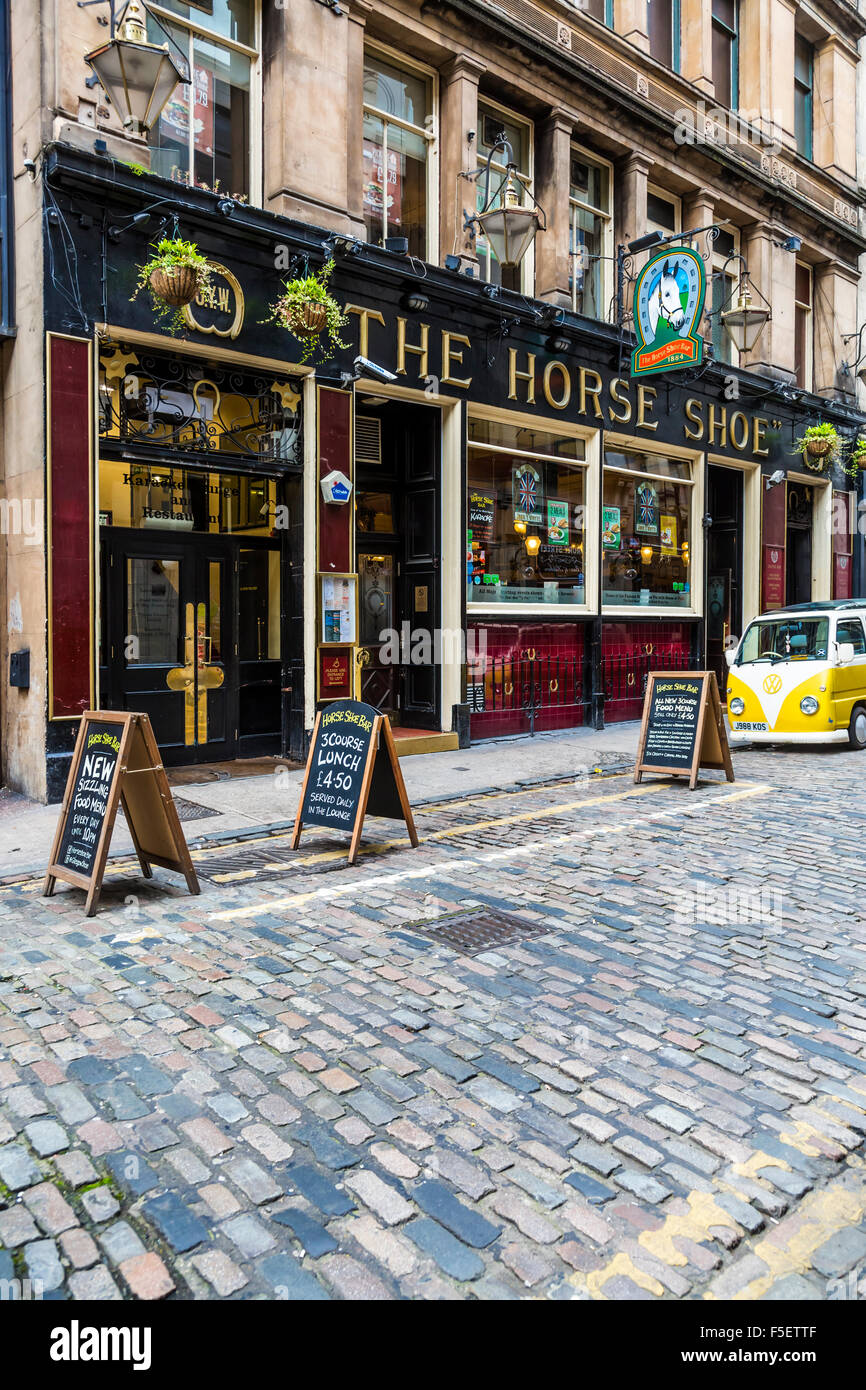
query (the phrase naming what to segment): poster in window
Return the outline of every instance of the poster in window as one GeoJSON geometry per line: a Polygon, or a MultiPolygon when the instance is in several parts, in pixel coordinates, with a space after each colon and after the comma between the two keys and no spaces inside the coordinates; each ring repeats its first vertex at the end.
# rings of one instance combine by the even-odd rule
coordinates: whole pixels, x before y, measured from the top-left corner
{"type": "Polygon", "coordinates": [[[486,493],[472,490],[469,495],[468,518],[470,533],[470,540],[484,543],[491,542],[494,518],[494,499],[486,493]]]}
{"type": "Polygon", "coordinates": [[[621,543],[621,511],[619,507],[613,506],[602,507],[602,538],[603,548],[609,550],[619,550],[621,543]]]}
{"type": "Polygon", "coordinates": [[[618,506],[604,506],[602,510],[602,542],[604,550],[619,550],[621,541],[621,512],[618,506]]]}
{"type": "Polygon", "coordinates": [[[365,138],[363,145],[364,173],[363,198],[365,213],[381,218],[384,208],[389,226],[401,226],[401,172],[398,152],[391,150],[387,151],[387,187],[384,173],[385,153],[382,146],[365,138]]]}
{"type": "Polygon", "coordinates": [[[514,467],[512,471],[512,486],[514,519],[529,524],[541,524],[544,519],[541,508],[543,504],[543,487],[541,477],[535,468],[527,464],[522,464],[514,467]]]}
{"type": "Polygon", "coordinates": [[[656,490],[650,483],[642,482],[635,487],[634,528],[636,533],[644,535],[657,535],[659,531],[658,495],[656,490]]]}
{"type": "Polygon", "coordinates": [[[547,507],[547,539],[549,545],[556,546],[569,547],[569,508],[567,503],[554,500],[548,500],[547,507]]]}
{"type": "Polygon", "coordinates": [[[678,554],[677,539],[677,517],[666,514],[661,514],[660,521],[660,549],[662,555],[674,555],[678,554]]]}
{"type": "Polygon", "coordinates": [[[214,75],[207,68],[197,65],[193,69],[193,83],[179,85],[165,107],[159,120],[161,138],[186,145],[189,138],[190,110],[190,92],[193,100],[193,126],[194,144],[196,151],[213,156],[213,93],[214,75]]]}

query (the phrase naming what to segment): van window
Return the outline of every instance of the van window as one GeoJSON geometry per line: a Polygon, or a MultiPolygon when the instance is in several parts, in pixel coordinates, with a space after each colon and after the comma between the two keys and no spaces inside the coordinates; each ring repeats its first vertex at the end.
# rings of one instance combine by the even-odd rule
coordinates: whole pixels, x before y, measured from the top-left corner
{"type": "Polygon", "coordinates": [[[837,622],[836,635],[837,643],[849,643],[853,645],[855,655],[866,655],[866,638],[861,620],[856,618],[837,622]]]}
{"type": "Polygon", "coordinates": [[[736,665],[759,661],[782,661],[827,659],[829,620],[824,617],[807,619],[780,619],[769,622],[755,622],[747,630],[736,665]]]}

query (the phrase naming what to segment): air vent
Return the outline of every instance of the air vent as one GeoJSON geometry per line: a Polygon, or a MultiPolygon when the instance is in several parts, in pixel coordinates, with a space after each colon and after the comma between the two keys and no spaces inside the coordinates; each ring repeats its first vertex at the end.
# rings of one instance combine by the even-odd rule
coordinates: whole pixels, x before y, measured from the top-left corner
{"type": "Polygon", "coordinates": [[[356,415],[355,426],[355,464],[382,465],[382,449],[381,422],[378,418],[361,415],[356,415]]]}

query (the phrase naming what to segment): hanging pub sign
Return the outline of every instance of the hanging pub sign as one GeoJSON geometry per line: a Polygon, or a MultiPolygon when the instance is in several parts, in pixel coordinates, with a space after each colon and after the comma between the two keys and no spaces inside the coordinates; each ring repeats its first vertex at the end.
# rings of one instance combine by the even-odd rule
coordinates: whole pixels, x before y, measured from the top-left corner
{"type": "Polygon", "coordinates": [[[98,903],[117,809],[121,803],[144,877],[151,878],[153,864],[184,874],[189,892],[199,894],[200,888],[147,713],[89,711],[82,715],[56,833],[42,893],[52,897],[58,878],[86,891],[85,915],[92,916],[98,903]]]}
{"type": "Polygon", "coordinates": [[[541,524],[544,520],[541,508],[543,501],[543,487],[540,475],[536,469],[528,464],[521,464],[514,467],[512,473],[512,495],[514,520],[530,524],[541,524]]]}
{"type": "Polygon", "coordinates": [[[418,838],[403,781],[389,719],[372,706],[352,700],[341,700],[317,714],[296,817],[291,848],[296,850],[303,827],[314,826],[351,834],[348,863],[353,864],[357,856],[365,815],[405,821],[412,846],[417,848],[418,838]]]}
{"type": "Polygon", "coordinates": [[[667,249],[651,259],[637,277],[633,299],[633,316],[638,345],[632,355],[632,376],[641,376],[700,364],[703,359],[703,340],[697,331],[703,313],[706,285],[705,265],[698,253],[688,248],[680,246],[667,249]]]}
{"type": "Polygon", "coordinates": [[[644,772],[689,777],[689,787],[695,788],[700,768],[724,770],[728,781],[735,781],[715,671],[683,672],[649,672],[647,682],[634,776],[634,782],[640,782],[644,772]]]}

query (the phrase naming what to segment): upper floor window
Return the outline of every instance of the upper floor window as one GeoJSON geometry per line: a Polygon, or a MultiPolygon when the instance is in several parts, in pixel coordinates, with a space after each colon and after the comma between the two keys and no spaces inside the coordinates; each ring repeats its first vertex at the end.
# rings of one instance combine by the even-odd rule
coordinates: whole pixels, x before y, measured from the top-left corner
{"type": "Polygon", "coordinates": [[[147,15],[147,37],[153,42],[165,45],[167,32],[189,63],[192,81],[178,86],[148,136],[153,171],[181,183],[210,189],[231,197],[259,200],[258,170],[251,167],[251,113],[257,109],[253,87],[258,78],[257,17],[255,0],[163,0],[147,15]]]}
{"type": "Polygon", "coordinates": [[[613,0],[570,0],[576,7],[610,28],[614,28],[614,9],[613,0]]]}
{"type": "Polygon", "coordinates": [[[387,237],[407,237],[410,254],[425,260],[432,252],[429,243],[432,232],[430,155],[434,122],[432,77],[420,69],[412,68],[375,52],[366,51],[364,69],[363,142],[364,175],[363,208],[368,241],[382,244],[387,237]]]}
{"type": "Polygon", "coordinates": [[[739,253],[739,229],[732,227],[723,227],[713,246],[712,278],[707,296],[707,307],[711,312],[711,323],[713,352],[716,361],[738,366],[739,354],[721,320],[721,312],[735,307],[737,285],[739,281],[738,263],[730,259],[739,253]]]}
{"type": "Polygon", "coordinates": [[[808,159],[813,158],[813,99],[814,53],[813,46],[801,37],[797,35],[795,46],[794,88],[795,108],[795,138],[798,151],[808,159]]]}
{"type": "Polygon", "coordinates": [[[651,56],[664,65],[678,72],[680,65],[680,0],[647,0],[648,30],[651,56]]]}
{"type": "MultiPolygon", "coordinates": [[[[503,135],[511,146],[518,173],[530,189],[532,185],[532,125],[490,101],[478,101],[478,166],[482,172],[486,166],[488,155],[503,135]]],[[[476,245],[481,278],[512,290],[528,292],[533,283],[534,271],[534,259],[532,249],[526,254],[521,265],[509,267],[500,266],[483,236],[479,234],[476,245]]],[[[491,159],[490,194],[494,194],[503,182],[506,171],[506,155],[500,148],[491,159]]],[[[481,171],[477,185],[477,203],[479,211],[483,207],[485,195],[485,177],[481,171]]],[[[491,201],[496,206],[501,198],[501,193],[491,201]]]]}
{"type": "Polygon", "coordinates": [[[795,272],[795,379],[798,386],[806,390],[811,390],[813,383],[813,297],[812,270],[809,265],[797,262],[795,272]]]}
{"type": "Polygon", "coordinates": [[[712,0],[712,73],[716,103],[735,110],[738,105],[738,38],[739,0],[712,0]]]}
{"type": "Polygon", "coordinates": [[[673,195],[649,185],[647,195],[647,208],[646,231],[656,230],[665,238],[681,231],[681,200],[673,195]]]}
{"type": "Polygon", "coordinates": [[[572,308],[577,312],[598,319],[606,319],[612,292],[611,279],[613,248],[612,199],[612,170],[609,164],[572,146],[570,169],[570,239],[572,308]]]}

